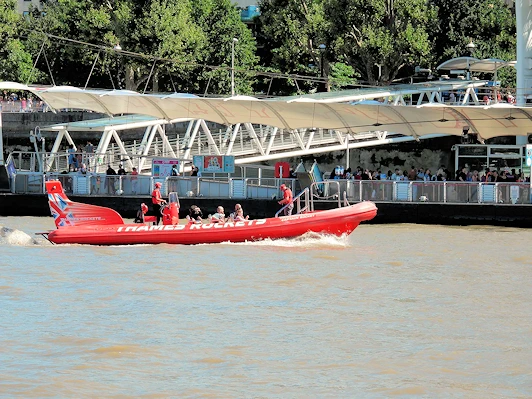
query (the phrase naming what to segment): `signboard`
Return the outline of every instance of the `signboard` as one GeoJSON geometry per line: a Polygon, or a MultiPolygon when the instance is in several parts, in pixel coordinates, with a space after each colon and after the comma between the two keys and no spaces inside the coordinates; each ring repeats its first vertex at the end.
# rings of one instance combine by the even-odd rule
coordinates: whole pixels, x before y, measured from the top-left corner
{"type": "Polygon", "coordinates": [[[178,159],[168,158],[152,158],[152,176],[160,178],[171,177],[172,166],[177,165],[178,171],[179,169],[180,162],[178,159]]]}
{"type": "Polygon", "coordinates": [[[527,144],[526,147],[526,164],[528,167],[532,166],[532,146],[531,144],[527,144]]]}
{"type": "Polygon", "coordinates": [[[198,167],[199,172],[214,173],[234,173],[234,156],[202,155],[194,155],[193,158],[193,164],[198,167]]]}

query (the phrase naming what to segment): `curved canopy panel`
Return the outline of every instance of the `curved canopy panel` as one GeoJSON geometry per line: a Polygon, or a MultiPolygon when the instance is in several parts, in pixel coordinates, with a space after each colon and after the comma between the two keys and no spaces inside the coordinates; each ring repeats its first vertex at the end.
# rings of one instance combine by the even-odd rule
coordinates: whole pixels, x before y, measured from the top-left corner
{"type": "Polygon", "coordinates": [[[499,69],[504,67],[511,66],[515,67],[515,61],[510,61],[510,62],[499,59],[491,58],[487,59],[484,59],[474,63],[470,67],[470,71],[493,73],[499,69]]]}
{"type": "Polygon", "coordinates": [[[444,62],[437,67],[438,70],[469,70],[473,72],[495,73],[498,69],[509,66],[515,66],[516,62],[514,61],[506,61],[501,59],[491,58],[481,60],[473,57],[458,57],[444,62]]]}
{"type": "Polygon", "coordinates": [[[443,106],[418,107],[414,106],[397,106],[370,104],[327,103],[308,100],[290,103],[286,98],[280,99],[263,100],[243,98],[200,98],[160,95],[146,95],[123,91],[113,91],[83,90],[65,87],[56,87],[51,89],[39,89],[37,94],[54,109],[77,108],[106,113],[110,115],[127,114],[141,114],[169,121],[181,118],[201,119],[222,124],[251,123],[273,126],[290,130],[304,128],[320,128],[338,130],[354,134],[371,131],[387,131],[416,137],[435,134],[462,135],[464,126],[469,126],[469,133],[477,133],[483,139],[507,135],[525,135],[532,130],[532,108],[521,107],[443,106]]]}
{"type": "Polygon", "coordinates": [[[466,69],[476,62],[481,61],[477,58],[473,57],[458,57],[446,61],[441,64],[437,67],[437,70],[455,70],[466,69]]]}

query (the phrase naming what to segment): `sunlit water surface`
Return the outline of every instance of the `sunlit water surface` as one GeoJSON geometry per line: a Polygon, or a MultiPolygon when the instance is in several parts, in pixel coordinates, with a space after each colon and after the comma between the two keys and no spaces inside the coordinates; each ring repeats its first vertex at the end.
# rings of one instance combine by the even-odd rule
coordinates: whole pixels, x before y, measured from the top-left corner
{"type": "Polygon", "coordinates": [[[348,238],[317,237],[256,243],[185,246],[166,245],[98,247],[71,245],[53,246],[38,237],[38,244],[30,243],[35,233],[53,228],[52,218],[0,218],[0,225],[19,230],[0,237],[0,396],[32,398],[60,397],[335,398],[377,398],[407,396],[434,398],[532,398],[532,258],[529,250],[532,230],[488,227],[453,227],[406,225],[362,225],[348,238]]]}

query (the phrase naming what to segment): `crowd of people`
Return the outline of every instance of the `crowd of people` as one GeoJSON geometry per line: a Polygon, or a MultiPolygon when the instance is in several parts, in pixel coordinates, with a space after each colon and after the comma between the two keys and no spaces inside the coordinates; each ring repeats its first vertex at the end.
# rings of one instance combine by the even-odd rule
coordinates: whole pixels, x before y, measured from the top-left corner
{"type": "Polygon", "coordinates": [[[493,170],[489,168],[481,171],[465,166],[453,173],[443,165],[434,173],[429,169],[412,167],[408,170],[402,170],[396,167],[394,171],[388,170],[385,174],[380,170],[363,169],[360,165],[354,172],[350,168],[344,169],[340,167],[335,168],[326,178],[338,180],[380,180],[403,181],[453,181],[476,182],[523,182],[527,181],[522,171],[508,168],[504,168],[497,170],[493,170]]]}
{"type": "Polygon", "coordinates": [[[2,112],[47,112],[49,109],[45,102],[37,98],[33,98],[32,94],[26,93],[20,94],[16,92],[9,93],[5,89],[0,95],[0,108],[2,112]]]}

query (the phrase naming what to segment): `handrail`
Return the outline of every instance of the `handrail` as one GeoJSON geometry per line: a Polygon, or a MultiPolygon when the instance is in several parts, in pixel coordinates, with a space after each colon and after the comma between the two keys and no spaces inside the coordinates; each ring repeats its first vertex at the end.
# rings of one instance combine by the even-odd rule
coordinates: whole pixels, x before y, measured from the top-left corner
{"type": "MultiPolygon", "coordinates": [[[[275,217],[278,217],[280,213],[284,211],[290,204],[295,204],[297,209],[296,214],[303,213],[308,211],[313,212],[314,210],[314,197],[319,198],[323,193],[320,194],[319,186],[327,186],[334,183],[337,187],[339,193],[340,191],[340,185],[338,181],[324,181],[322,182],[313,182],[310,186],[306,188],[293,198],[292,202],[283,206],[277,213],[276,211],[275,217]],[[301,205],[302,197],[304,201],[304,205],[302,208],[301,205]]],[[[342,206],[340,195],[333,196],[338,200],[338,209],[342,206]]],[[[344,190],[345,201],[347,202],[347,196],[344,190]]]]}
{"type": "Polygon", "coordinates": [[[292,202],[286,204],[278,211],[276,213],[274,217],[278,217],[280,213],[284,211],[288,206],[295,203],[297,206],[298,211],[295,214],[305,212],[308,208],[309,210],[309,188],[307,187],[295,197],[293,198],[292,202]],[[305,205],[302,209],[300,204],[301,203],[301,199],[304,195],[305,205]]]}

